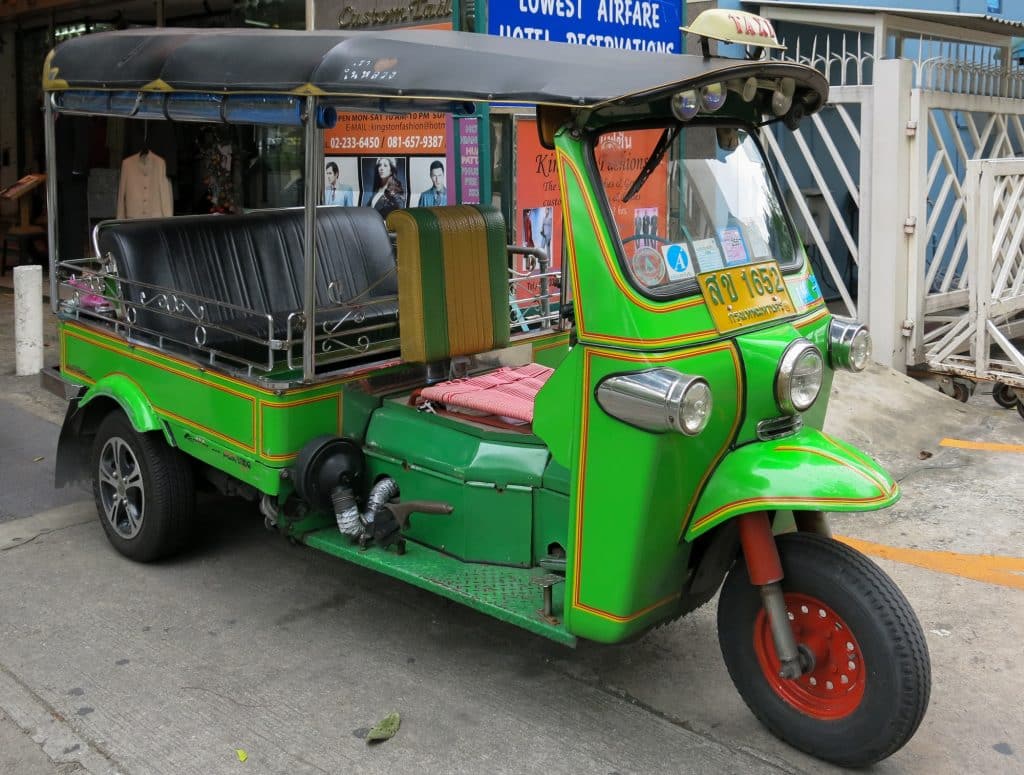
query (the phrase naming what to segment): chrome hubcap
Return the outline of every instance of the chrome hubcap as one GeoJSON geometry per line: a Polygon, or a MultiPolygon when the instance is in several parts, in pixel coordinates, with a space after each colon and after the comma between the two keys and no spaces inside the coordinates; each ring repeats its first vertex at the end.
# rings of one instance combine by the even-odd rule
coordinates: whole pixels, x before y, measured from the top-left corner
{"type": "Polygon", "coordinates": [[[126,539],[134,538],[141,530],[144,512],[145,494],[141,470],[137,459],[129,444],[119,437],[111,437],[104,445],[99,458],[99,482],[100,498],[104,517],[118,535],[126,539]]]}

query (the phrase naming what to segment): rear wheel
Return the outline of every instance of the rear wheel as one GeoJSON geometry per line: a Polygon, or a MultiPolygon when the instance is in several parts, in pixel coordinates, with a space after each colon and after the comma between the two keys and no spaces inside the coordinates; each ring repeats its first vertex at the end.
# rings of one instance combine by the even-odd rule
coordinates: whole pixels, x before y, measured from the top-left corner
{"type": "Polygon", "coordinates": [[[195,500],[192,470],[187,459],[156,434],[138,434],[122,411],[114,411],[107,415],[99,426],[93,446],[92,463],[94,496],[101,523],[110,542],[122,555],[141,562],[154,561],[178,551],[188,538],[195,513],[195,500]]]}
{"type": "Polygon", "coordinates": [[[930,693],[930,665],[924,636],[916,616],[900,590],[875,564],[851,548],[823,536],[799,533],[779,536],[777,544],[785,577],[782,582],[788,615],[806,669],[798,680],[779,678],[780,665],[758,589],[750,583],[744,561],[738,561],[723,585],[718,611],[718,633],[724,660],[736,687],[748,706],[773,734],[811,755],[845,766],[867,766],[892,754],[911,738],[924,716],[930,693]]]}

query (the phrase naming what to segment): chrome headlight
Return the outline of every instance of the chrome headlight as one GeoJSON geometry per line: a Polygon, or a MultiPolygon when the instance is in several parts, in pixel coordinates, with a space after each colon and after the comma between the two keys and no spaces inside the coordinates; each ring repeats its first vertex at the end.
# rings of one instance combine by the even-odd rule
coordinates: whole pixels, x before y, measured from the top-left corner
{"type": "Polygon", "coordinates": [[[853,320],[843,318],[833,317],[829,327],[829,354],[832,367],[837,369],[841,368],[854,372],[862,371],[867,365],[871,356],[872,343],[870,334],[867,327],[853,320]]]}
{"type": "Polygon", "coordinates": [[[775,383],[776,400],[781,411],[786,414],[793,414],[807,410],[816,400],[823,381],[823,358],[816,346],[806,339],[801,338],[792,342],[787,348],[781,360],[775,383]]]}
{"type": "Polygon", "coordinates": [[[612,417],[644,430],[655,432],[674,430],[689,436],[698,435],[706,426],[711,414],[712,400],[709,384],[703,378],[684,374],[668,368],[658,368],[645,371],[607,377],[597,386],[596,399],[602,409],[612,417]]]}

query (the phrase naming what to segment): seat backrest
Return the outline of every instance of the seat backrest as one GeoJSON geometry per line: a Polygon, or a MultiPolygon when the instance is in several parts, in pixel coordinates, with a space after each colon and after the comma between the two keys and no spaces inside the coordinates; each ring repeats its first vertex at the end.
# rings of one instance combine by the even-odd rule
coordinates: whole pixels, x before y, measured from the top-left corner
{"type": "Polygon", "coordinates": [[[507,346],[510,334],[508,276],[508,263],[504,223],[500,212],[490,207],[460,205],[443,207],[395,210],[387,217],[388,228],[395,232],[397,241],[401,350],[404,361],[426,363],[460,355],[472,355],[507,346]]]}
{"type": "MultiPolygon", "coordinates": [[[[301,210],[261,211],[243,215],[208,215],[112,222],[101,226],[97,238],[100,253],[113,255],[121,279],[149,284],[181,293],[240,306],[257,313],[279,313],[301,310],[304,279],[304,216],[301,210]]],[[[348,300],[369,290],[366,299],[397,294],[393,249],[383,219],[373,208],[320,207],[317,214],[317,306],[331,306],[329,287],[335,281],[341,300],[348,300]]],[[[191,339],[192,324],[142,309],[138,311],[137,324],[177,338],[191,339]]],[[[126,300],[138,304],[155,296],[153,291],[127,281],[121,285],[126,300]]],[[[215,304],[204,307],[204,320],[216,324],[235,318],[239,313],[215,304]]]]}

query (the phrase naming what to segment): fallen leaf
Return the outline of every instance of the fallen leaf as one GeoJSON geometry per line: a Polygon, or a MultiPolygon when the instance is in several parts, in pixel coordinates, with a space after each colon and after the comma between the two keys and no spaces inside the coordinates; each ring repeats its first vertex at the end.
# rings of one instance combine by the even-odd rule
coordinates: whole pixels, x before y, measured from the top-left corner
{"type": "Polygon", "coordinates": [[[248,755],[246,751],[242,749],[236,749],[235,752],[239,762],[244,762],[248,759],[248,755]]]}
{"type": "Polygon", "coordinates": [[[397,733],[400,725],[400,715],[396,712],[392,712],[373,727],[368,733],[366,737],[367,743],[382,742],[391,738],[397,733]]]}
{"type": "Polygon", "coordinates": [[[921,450],[919,453],[919,459],[926,460],[932,457],[933,453],[929,451],[925,450],[921,450]]]}

